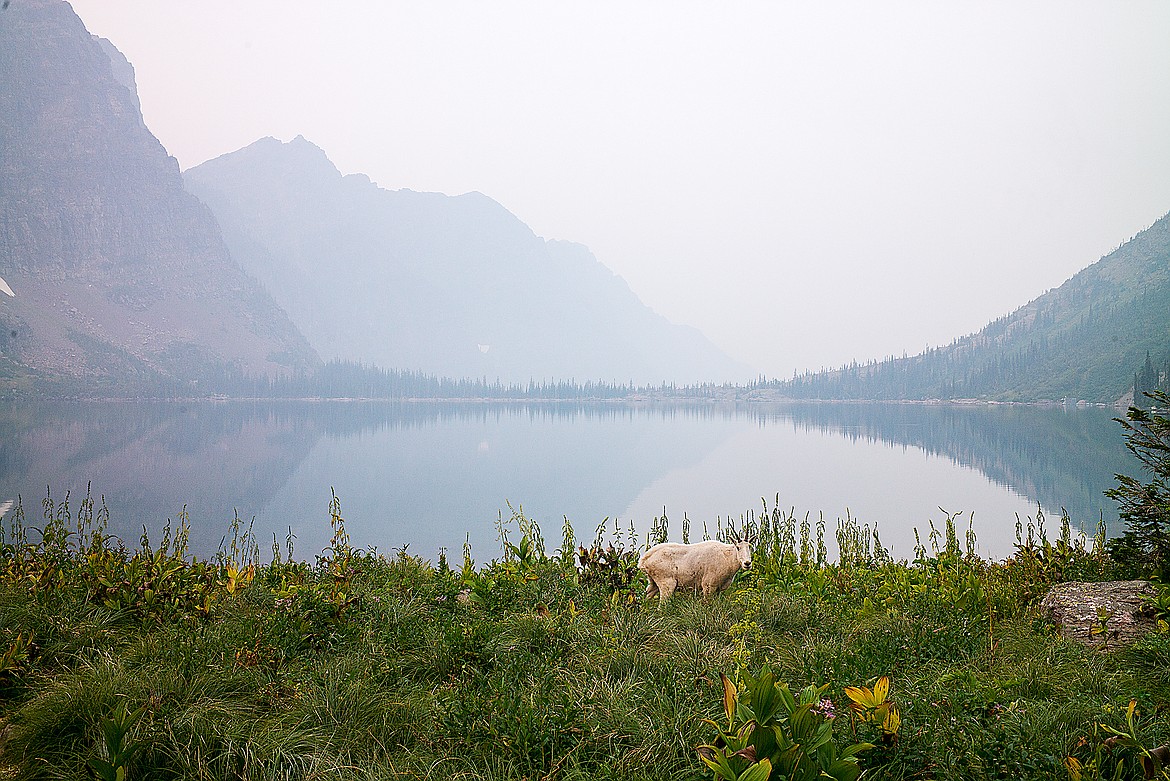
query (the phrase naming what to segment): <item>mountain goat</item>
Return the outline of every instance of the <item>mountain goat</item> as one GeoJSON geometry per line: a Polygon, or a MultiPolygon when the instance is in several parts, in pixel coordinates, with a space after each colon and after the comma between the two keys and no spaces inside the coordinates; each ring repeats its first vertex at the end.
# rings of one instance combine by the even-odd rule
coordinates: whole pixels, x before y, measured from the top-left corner
{"type": "Polygon", "coordinates": [[[671,597],[677,589],[700,591],[705,598],[728,588],[740,570],[751,568],[751,541],[742,541],[730,544],[709,540],[694,544],[660,543],[643,553],[637,567],[649,577],[650,583],[646,593],[647,599],[657,594],[662,602],[671,597]]]}

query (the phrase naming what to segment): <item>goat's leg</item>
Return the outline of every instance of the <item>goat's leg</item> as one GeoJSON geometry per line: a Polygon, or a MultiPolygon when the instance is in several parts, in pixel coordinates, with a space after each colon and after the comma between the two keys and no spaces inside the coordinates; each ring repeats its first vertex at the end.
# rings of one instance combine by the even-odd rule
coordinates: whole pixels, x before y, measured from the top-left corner
{"type": "Polygon", "coordinates": [[[673,578],[668,578],[658,585],[660,596],[660,601],[665,601],[671,597],[677,588],[677,580],[673,578]]]}

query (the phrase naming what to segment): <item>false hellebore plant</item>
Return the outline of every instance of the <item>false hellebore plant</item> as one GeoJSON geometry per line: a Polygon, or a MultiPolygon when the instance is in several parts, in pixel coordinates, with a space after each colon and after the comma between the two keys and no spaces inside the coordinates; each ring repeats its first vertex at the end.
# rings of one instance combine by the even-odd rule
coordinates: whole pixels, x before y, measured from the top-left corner
{"type": "Polygon", "coordinates": [[[773,777],[796,781],[830,778],[840,781],[855,781],[861,772],[857,754],[874,746],[868,743],[857,743],[839,751],[833,740],[833,714],[831,702],[822,697],[828,686],[808,686],[797,695],[793,694],[786,683],[777,683],[770,668],[766,665],[757,678],[744,671],[742,695],[727,675],[722,675],[724,694],[723,702],[727,720],[727,727],[705,720],[719,731],[715,743],[698,747],[700,758],[713,772],[717,781],[767,781],[773,777]]]}

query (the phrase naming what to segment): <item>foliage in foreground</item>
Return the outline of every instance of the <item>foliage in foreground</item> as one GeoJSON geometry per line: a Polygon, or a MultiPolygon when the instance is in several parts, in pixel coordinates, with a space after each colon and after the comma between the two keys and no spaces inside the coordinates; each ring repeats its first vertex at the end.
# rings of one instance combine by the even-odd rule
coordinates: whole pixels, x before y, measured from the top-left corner
{"type": "Polygon", "coordinates": [[[248,530],[236,526],[232,542],[211,561],[194,561],[186,554],[184,527],[132,550],[103,534],[105,512],[87,497],[77,512],[46,499],[41,529],[26,528],[21,508],[0,541],[0,777],[167,779],[602,779],[811,778],[823,770],[836,778],[1141,778],[1141,755],[1170,741],[1170,633],[1155,634],[1130,649],[1100,653],[1060,639],[1031,607],[1051,584],[1068,579],[1107,579],[1115,573],[1100,536],[1091,542],[1063,525],[1051,542],[1040,518],[1021,527],[1014,557],[994,564],[974,556],[972,534],[960,545],[953,515],[929,534],[913,562],[893,562],[870,531],[845,520],[838,527],[839,561],[829,562],[822,527],[772,509],[744,521],[759,538],[752,572],[719,598],[643,602],[631,561],[640,541],[603,527],[589,546],[580,546],[567,522],[560,548],[549,553],[538,525],[518,512],[500,526],[503,558],[478,566],[466,550],[461,565],[351,548],[336,498],[330,507],[333,543],[314,563],[298,561],[275,545],[267,565],[248,530]]]}
{"type": "Polygon", "coordinates": [[[1117,419],[1125,431],[1128,450],[1141,462],[1148,473],[1149,483],[1127,475],[1116,475],[1118,486],[1105,493],[1119,502],[1121,520],[1126,521],[1126,531],[1110,543],[1114,557],[1126,561],[1141,562],[1143,567],[1150,568],[1165,582],[1170,582],[1170,415],[1170,394],[1156,390],[1145,394],[1151,404],[1149,408],[1130,406],[1125,419],[1117,419]]]}

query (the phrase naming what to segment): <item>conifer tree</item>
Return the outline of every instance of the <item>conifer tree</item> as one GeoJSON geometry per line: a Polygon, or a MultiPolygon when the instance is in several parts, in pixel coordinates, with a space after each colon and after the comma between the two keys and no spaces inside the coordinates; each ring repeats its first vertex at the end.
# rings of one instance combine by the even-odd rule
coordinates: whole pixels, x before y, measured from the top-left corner
{"type": "Polygon", "coordinates": [[[1154,389],[1145,395],[1150,402],[1148,410],[1134,405],[1129,408],[1125,419],[1117,419],[1126,431],[1126,446],[1141,462],[1152,479],[1147,483],[1126,475],[1116,475],[1117,486],[1105,494],[1119,502],[1120,518],[1126,522],[1126,531],[1110,543],[1111,553],[1119,563],[1133,566],[1144,574],[1156,574],[1164,580],[1170,579],[1170,394],[1154,389]]]}

